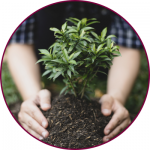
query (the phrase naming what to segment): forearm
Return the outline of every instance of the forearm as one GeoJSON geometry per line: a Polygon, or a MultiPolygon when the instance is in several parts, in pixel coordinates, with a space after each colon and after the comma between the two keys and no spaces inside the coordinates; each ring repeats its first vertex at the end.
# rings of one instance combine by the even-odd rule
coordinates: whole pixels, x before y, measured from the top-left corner
{"type": "Polygon", "coordinates": [[[110,70],[109,70],[107,88],[107,93],[116,99],[117,99],[123,104],[125,104],[125,102],[131,90],[135,80],[138,74],[140,63],[140,51],[138,50],[132,49],[130,48],[120,47],[120,51],[122,56],[114,59],[113,64],[110,70]]]}
{"type": "Polygon", "coordinates": [[[37,93],[41,88],[40,78],[40,74],[39,65],[35,64],[37,60],[35,55],[34,53],[34,49],[32,45],[22,44],[12,44],[7,47],[7,60],[9,69],[16,85],[23,99],[24,100],[29,99],[27,98],[31,97],[37,93]]]}

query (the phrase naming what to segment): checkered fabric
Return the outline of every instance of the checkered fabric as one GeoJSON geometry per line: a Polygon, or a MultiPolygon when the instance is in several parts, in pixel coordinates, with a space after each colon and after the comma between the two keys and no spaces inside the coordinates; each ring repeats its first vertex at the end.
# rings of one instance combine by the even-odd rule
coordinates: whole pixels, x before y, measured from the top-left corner
{"type": "Polygon", "coordinates": [[[119,16],[115,14],[111,16],[113,21],[112,20],[111,26],[109,32],[109,34],[112,34],[116,36],[118,38],[115,38],[111,39],[115,41],[117,45],[119,45],[132,48],[136,48],[140,49],[144,47],[143,46],[139,38],[135,32],[126,21],[119,16]]]}
{"type": "MultiPolygon", "coordinates": [[[[144,47],[143,46],[140,40],[134,31],[126,21],[119,16],[113,13],[112,15],[111,13],[112,22],[110,28],[108,29],[108,33],[109,35],[112,34],[117,36],[118,37],[113,39],[117,45],[123,46],[127,47],[140,49],[144,47]]],[[[35,28],[36,23],[36,19],[35,15],[32,15],[22,23],[13,35],[9,42],[9,44],[12,43],[20,43],[25,44],[23,43],[30,44],[34,44],[35,38],[35,32],[36,32],[35,28]]]]}
{"type": "Polygon", "coordinates": [[[17,29],[14,33],[9,42],[10,45],[10,43],[14,43],[29,44],[33,44],[35,39],[35,19],[36,21],[35,16],[33,13],[33,15],[26,19],[17,29]]]}

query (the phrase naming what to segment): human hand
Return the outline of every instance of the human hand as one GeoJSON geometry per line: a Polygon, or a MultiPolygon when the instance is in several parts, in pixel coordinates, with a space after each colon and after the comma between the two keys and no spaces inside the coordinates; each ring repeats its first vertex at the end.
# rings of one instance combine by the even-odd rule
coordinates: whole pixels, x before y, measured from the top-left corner
{"type": "Polygon", "coordinates": [[[104,131],[105,137],[104,135],[103,142],[106,142],[113,138],[123,131],[131,122],[130,118],[129,113],[124,106],[120,102],[109,95],[108,94],[104,94],[106,95],[103,95],[101,99],[100,98],[101,108],[102,113],[104,116],[108,116],[111,115],[112,111],[114,113],[111,120],[110,121],[105,128],[104,131]]]}
{"type": "Polygon", "coordinates": [[[18,118],[20,123],[25,130],[26,130],[35,137],[41,140],[44,138],[48,137],[49,133],[48,132],[45,128],[47,128],[48,124],[48,122],[40,110],[37,106],[38,104],[41,108],[41,109],[45,111],[51,108],[51,98],[50,100],[51,93],[47,90],[46,89],[39,91],[35,96],[27,100],[22,103],[20,111],[18,115],[18,118]]]}

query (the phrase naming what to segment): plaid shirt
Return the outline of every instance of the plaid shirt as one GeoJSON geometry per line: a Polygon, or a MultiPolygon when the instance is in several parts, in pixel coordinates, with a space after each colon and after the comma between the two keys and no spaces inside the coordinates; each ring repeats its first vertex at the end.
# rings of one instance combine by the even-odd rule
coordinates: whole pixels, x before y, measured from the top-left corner
{"type": "MultiPolygon", "coordinates": [[[[140,40],[135,32],[126,21],[117,15],[113,13],[110,15],[112,20],[110,27],[108,29],[108,34],[111,34],[116,35],[117,38],[113,38],[117,45],[123,46],[131,48],[135,48],[139,49],[143,48],[143,46],[140,40]]],[[[31,16],[22,23],[13,35],[9,42],[9,44],[11,43],[34,44],[36,32],[36,18],[34,13],[32,16],[31,16]]],[[[103,15],[105,13],[110,13],[106,11],[108,10],[106,8],[105,11],[102,11],[103,15]]],[[[88,10],[91,11],[93,10],[88,10]]]]}

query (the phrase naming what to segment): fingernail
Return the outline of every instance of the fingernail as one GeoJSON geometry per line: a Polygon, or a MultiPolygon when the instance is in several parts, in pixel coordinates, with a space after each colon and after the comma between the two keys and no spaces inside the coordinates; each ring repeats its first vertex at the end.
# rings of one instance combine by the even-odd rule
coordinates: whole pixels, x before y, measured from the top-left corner
{"type": "Polygon", "coordinates": [[[46,137],[47,132],[45,130],[43,133],[42,131],[42,135],[45,139],[46,137]]]}
{"type": "Polygon", "coordinates": [[[50,108],[52,106],[49,104],[44,103],[46,104],[42,104],[42,108],[50,108]]]}
{"type": "Polygon", "coordinates": [[[110,130],[108,130],[107,129],[106,134],[109,134],[110,130]]]}
{"type": "Polygon", "coordinates": [[[111,111],[107,109],[103,109],[102,112],[106,114],[110,114],[111,112],[111,111]]]}
{"type": "Polygon", "coordinates": [[[43,140],[43,137],[41,136],[40,135],[39,140],[43,140]]]}
{"type": "Polygon", "coordinates": [[[44,121],[43,120],[42,125],[45,129],[47,123],[44,121]]]}
{"type": "Polygon", "coordinates": [[[108,139],[106,139],[106,142],[110,140],[108,139]]]}

